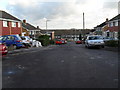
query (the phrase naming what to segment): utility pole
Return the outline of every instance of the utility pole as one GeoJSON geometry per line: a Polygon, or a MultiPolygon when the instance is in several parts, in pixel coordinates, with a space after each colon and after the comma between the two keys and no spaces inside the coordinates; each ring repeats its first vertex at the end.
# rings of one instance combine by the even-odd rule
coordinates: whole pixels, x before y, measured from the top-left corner
{"type": "Polygon", "coordinates": [[[83,32],[82,30],[83,37],[84,39],[85,29],[84,31],[85,27],[85,23],[84,12],[83,13],[83,32]]]}

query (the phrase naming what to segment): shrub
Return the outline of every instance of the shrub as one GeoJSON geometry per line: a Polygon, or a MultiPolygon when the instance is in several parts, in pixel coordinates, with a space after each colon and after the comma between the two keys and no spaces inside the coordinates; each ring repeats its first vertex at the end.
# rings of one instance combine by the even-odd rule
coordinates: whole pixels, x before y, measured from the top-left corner
{"type": "Polygon", "coordinates": [[[55,44],[55,40],[50,40],[50,44],[55,44]]]}
{"type": "Polygon", "coordinates": [[[47,35],[42,35],[40,36],[39,36],[37,40],[41,42],[42,46],[48,46],[50,43],[49,36],[47,35]]]}
{"type": "Polygon", "coordinates": [[[106,41],[105,44],[106,46],[113,47],[118,47],[118,41],[112,40],[108,41],[106,41]]]}

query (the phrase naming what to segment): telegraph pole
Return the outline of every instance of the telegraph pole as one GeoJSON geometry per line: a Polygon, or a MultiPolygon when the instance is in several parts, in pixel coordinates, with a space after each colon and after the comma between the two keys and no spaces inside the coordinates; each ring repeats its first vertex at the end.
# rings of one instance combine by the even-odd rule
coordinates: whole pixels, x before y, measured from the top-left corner
{"type": "Polygon", "coordinates": [[[82,30],[83,37],[84,39],[85,29],[84,31],[85,27],[85,23],[84,12],[83,13],[83,32],[82,30]]]}

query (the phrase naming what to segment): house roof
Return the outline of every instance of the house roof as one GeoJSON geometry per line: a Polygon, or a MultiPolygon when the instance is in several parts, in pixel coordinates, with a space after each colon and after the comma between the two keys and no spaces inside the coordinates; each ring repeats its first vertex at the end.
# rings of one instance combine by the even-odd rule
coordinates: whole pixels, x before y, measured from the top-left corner
{"type": "Polygon", "coordinates": [[[22,21],[17,18],[8,13],[4,11],[0,10],[0,18],[13,20],[22,21]]]}
{"type": "Polygon", "coordinates": [[[28,23],[22,23],[22,26],[27,29],[30,30],[41,30],[28,23]]]}
{"type": "Polygon", "coordinates": [[[104,22],[101,24],[96,26],[98,27],[102,27],[106,25],[106,22],[104,22]]]}
{"type": "Polygon", "coordinates": [[[120,19],[120,14],[118,14],[118,15],[109,20],[110,21],[116,20],[120,19]]]}
{"type": "Polygon", "coordinates": [[[90,29],[83,29],[85,30],[81,29],[72,30],[70,29],[53,29],[49,30],[41,30],[42,33],[45,33],[54,31],[55,35],[72,35],[77,34],[78,35],[82,33],[89,33],[90,31],[90,29]]]}

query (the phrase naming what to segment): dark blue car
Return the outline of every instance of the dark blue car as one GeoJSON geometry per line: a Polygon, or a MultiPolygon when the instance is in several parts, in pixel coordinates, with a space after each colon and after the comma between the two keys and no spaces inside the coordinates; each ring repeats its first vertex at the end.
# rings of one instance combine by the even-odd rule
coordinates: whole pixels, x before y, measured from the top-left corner
{"type": "Polygon", "coordinates": [[[1,43],[5,43],[7,47],[8,45],[8,47],[13,46],[14,48],[14,49],[23,47],[22,40],[19,35],[4,35],[6,36],[2,36],[0,40],[1,43]]]}

